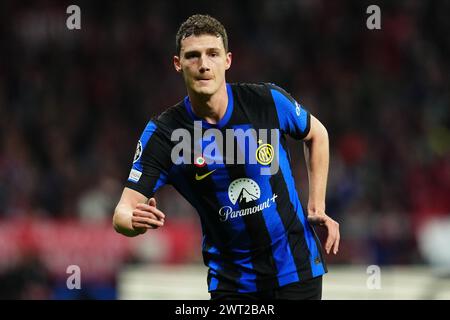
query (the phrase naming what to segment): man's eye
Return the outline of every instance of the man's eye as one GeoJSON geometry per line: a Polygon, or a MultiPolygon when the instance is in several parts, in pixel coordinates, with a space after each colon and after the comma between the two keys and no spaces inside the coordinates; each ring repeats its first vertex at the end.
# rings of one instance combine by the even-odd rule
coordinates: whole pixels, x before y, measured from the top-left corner
{"type": "Polygon", "coordinates": [[[192,53],[190,54],[186,54],[185,57],[187,59],[192,59],[198,57],[198,54],[192,53]]]}
{"type": "Polygon", "coordinates": [[[214,52],[210,53],[210,56],[213,57],[217,57],[218,55],[218,53],[214,52]]]}

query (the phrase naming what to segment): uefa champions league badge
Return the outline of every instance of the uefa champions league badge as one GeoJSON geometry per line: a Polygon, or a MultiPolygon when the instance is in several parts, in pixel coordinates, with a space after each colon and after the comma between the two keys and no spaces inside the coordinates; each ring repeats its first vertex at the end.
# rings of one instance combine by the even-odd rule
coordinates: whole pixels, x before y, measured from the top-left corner
{"type": "Polygon", "coordinates": [[[141,141],[139,140],[137,144],[137,145],[134,157],[133,163],[137,162],[140,158],[142,154],[142,152],[143,150],[141,141]]]}

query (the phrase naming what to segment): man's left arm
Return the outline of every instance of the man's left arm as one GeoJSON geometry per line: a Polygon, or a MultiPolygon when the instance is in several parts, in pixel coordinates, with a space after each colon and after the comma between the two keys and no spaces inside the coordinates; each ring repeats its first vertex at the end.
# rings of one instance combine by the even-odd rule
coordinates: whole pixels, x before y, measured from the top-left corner
{"type": "Polygon", "coordinates": [[[339,224],[331,218],[325,212],[325,201],[329,161],[329,144],[328,133],[325,127],[318,119],[311,115],[310,118],[310,130],[304,140],[304,150],[309,182],[309,196],[307,210],[308,216],[308,220],[311,224],[321,226],[327,228],[327,237],[325,245],[325,249],[328,255],[332,251],[337,255],[340,239],[339,224]]]}

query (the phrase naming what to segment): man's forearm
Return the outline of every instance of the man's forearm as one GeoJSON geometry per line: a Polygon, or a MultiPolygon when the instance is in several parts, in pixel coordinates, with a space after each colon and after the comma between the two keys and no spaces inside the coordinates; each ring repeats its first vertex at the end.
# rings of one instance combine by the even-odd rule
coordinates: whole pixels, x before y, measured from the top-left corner
{"type": "Polygon", "coordinates": [[[329,162],[329,142],[327,130],[321,123],[315,135],[309,140],[304,143],[305,158],[308,172],[309,186],[308,213],[325,213],[325,202],[327,181],[329,162]]]}

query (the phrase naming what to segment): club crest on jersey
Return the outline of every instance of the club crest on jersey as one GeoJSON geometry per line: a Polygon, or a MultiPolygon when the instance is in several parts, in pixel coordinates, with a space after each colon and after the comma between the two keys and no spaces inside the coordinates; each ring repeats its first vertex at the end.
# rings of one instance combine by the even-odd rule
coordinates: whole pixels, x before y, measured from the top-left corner
{"type": "Polygon", "coordinates": [[[134,157],[133,163],[134,163],[139,160],[142,154],[142,145],[140,139],[137,144],[136,151],[134,157]]]}
{"type": "Polygon", "coordinates": [[[274,149],[272,145],[270,144],[262,144],[257,148],[255,156],[256,156],[257,162],[263,165],[267,165],[271,163],[274,157],[274,149]]]}

